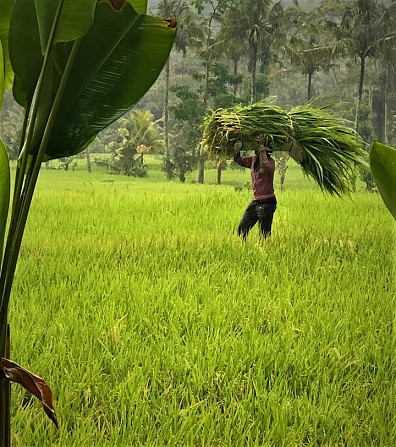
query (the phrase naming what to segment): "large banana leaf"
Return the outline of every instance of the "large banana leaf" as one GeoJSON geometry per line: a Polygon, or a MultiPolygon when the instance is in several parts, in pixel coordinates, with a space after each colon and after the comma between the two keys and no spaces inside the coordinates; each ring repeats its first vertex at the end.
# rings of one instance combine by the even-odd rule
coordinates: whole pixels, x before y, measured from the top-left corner
{"type": "Polygon", "coordinates": [[[10,179],[9,162],[6,150],[1,140],[0,141],[0,268],[3,250],[4,237],[5,233],[7,218],[9,204],[10,190],[10,179]]]}
{"type": "Polygon", "coordinates": [[[0,44],[2,47],[2,52],[0,64],[0,68],[2,72],[0,76],[3,80],[3,82],[0,86],[0,107],[3,94],[4,90],[8,90],[12,86],[13,74],[9,58],[8,45],[8,38],[10,19],[14,2],[14,0],[0,0],[0,44]]]}
{"type": "Polygon", "coordinates": [[[4,72],[4,66],[3,47],[1,41],[0,42],[0,107],[1,109],[4,94],[5,88],[5,82],[4,77],[5,79],[4,72]]]}
{"type": "MultiPolygon", "coordinates": [[[[92,24],[94,12],[97,0],[34,0],[37,15],[42,53],[44,54],[58,5],[62,2],[62,9],[59,22],[56,33],[55,42],[64,42],[74,40],[80,37],[86,33],[92,24]]],[[[21,0],[25,5],[33,0],[21,0]]]]}
{"type": "Polygon", "coordinates": [[[141,14],[145,14],[147,13],[148,1],[146,0],[128,0],[128,1],[132,6],[135,10],[137,12],[141,14]]]}
{"type": "Polygon", "coordinates": [[[15,76],[13,90],[14,88],[14,97],[19,104],[25,107],[30,102],[34,92],[43,62],[43,56],[41,51],[39,31],[35,6],[34,1],[16,0],[10,24],[9,39],[9,45],[10,57],[15,76]]]}
{"type": "Polygon", "coordinates": [[[374,142],[370,155],[370,164],[373,175],[382,197],[385,204],[396,220],[396,149],[385,145],[378,142],[374,142]]]}
{"type": "MultiPolygon", "coordinates": [[[[15,6],[11,20],[10,37],[10,49],[13,69],[18,74],[18,78],[14,84],[14,95],[17,102],[25,107],[33,94],[43,61],[43,55],[58,1],[54,0],[0,0],[0,5],[7,4],[11,14],[12,9],[9,5],[15,6]],[[21,91],[30,92],[30,95],[21,95],[21,91]]],[[[86,33],[93,20],[97,0],[66,0],[63,13],[59,24],[60,28],[57,33],[57,41],[65,41],[72,40],[86,33]],[[71,9],[73,2],[79,5],[75,10],[71,9]],[[80,14],[83,7],[87,8],[80,14]]],[[[147,9],[147,0],[128,0],[131,4],[136,6],[135,10],[140,13],[145,13],[147,9]]],[[[8,51],[8,32],[10,16],[6,22],[5,17],[1,16],[0,23],[0,36],[2,36],[1,31],[4,27],[4,35],[7,39],[7,53],[8,51]]],[[[12,77],[11,82],[5,89],[12,87],[12,77]]],[[[9,70],[13,74],[10,62],[9,70]]]]}
{"type": "Polygon", "coordinates": [[[110,3],[116,10],[120,10],[124,7],[127,2],[130,3],[137,13],[142,14],[146,14],[147,12],[147,6],[148,1],[146,0],[97,0],[100,1],[106,1],[110,3]]]}
{"type": "MultiPolygon", "coordinates": [[[[99,3],[96,8],[94,21],[88,32],[82,39],[53,128],[46,154],[48,158],[55,158],[71,155],[80,151],[103,129],[133,106],[147,91],[161,72],[169,54],[175,35],[175,29],[169,27],[169,23],[162,19],[138,14],[128,3],[120,12],[116,12],[106,3],[99,3]]],[[[18,11],[19,15],[11,23],[10,41],[11,57],[18,84],[18,92],[23,91],[27,103],[31,100],[38,76],[38,68],[42,61],[39,47],[37,45],[37,21],[32,8],[18,11]],[[31,29],[22,29],[24,24],[31,29]],[[33,60],[31,65],[25,61],[33,60]]],[[[55,45],[53,62],[55,69],[54,77],[62,75],[73,42],[55,45]]],[[[18,97],[20,104],[24,102],[18,97]]],[[[37,146],[32,151],[37,151],[37,146]]]]}

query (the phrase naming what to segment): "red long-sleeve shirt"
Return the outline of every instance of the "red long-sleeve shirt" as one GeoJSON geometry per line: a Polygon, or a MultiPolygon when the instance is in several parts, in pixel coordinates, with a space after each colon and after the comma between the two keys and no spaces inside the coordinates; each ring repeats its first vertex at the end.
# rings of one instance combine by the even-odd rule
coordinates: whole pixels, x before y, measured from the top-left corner
{"type": "Polygon", "coordinates": [[[273,184],[275,169],[275,163],[273,159],[269,157],[262,163],[261,167],[264,172],[254,171],[254,165],[257,158],[256,156],[243,157],[242,158],[238,152],[234,157],[234,161],[238,164],[243,167],[250,168],[251,172],[253,195],[254,200],[262,200],[270,198],[275,197],[274,189],[273,184]]]}

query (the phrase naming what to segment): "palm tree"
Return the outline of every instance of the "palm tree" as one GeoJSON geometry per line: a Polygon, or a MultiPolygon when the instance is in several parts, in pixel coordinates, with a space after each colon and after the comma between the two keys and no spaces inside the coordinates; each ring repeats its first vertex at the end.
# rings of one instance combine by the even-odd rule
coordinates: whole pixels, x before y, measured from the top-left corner
{"type": "MultiPolygon", "coordinates": [[[[162,0],[158,3],[157,10],[159,15],[163,17],[174,18],[178,21],[177,35],[175,39],[174,48],[185,56],[189,45],[192,45],[195,40],[202,38],[202,33],[201,28],[197,25],[191,12],[185,0],[162,0]]],[[[164,66],[165,74],[165,88],[163,114],[164,130],[165,152],[164,156],[165,160],[165,167],[170,161],[169,134],[169,99],[170,77],[170,56],[164,66]]],[[[167,179],[171,179],[171,173],[166,170],[167,179]]]]}
{"type": "Polygon", "coordinates": [[[248,43],[249,49],[249,70],[251,73],[251,103],[257,102],[256,80],[257,66],[259,61],[261,61],[261,72],[268,73],[269,62],[273,56],[272,52],[274,47],[281,44],[285,36],[284,30],[287,19],[287,17],[280,1],[272,5],[271,0],[246,0],[245,2],[241,2],[239,6],[241,13],[238,29],[241,36],[243,36],[248,43]]]}
{"type": "MultiPolygon", "coordinates": [[[[376,112],[376,130],[377,138],[384,142],[389,144],[389,133],[388,129],[389,123],[389,114],[390,104],[394,103],[394,99],[391,95],[396,93],[396,38],[394,37],[382,41],[379,45],[378,54],[378,87],[373,96],[373,108],[376,112]]],[[[390,34],[395,33],[396,27],[396,1],[394,0],[388,3],[384,16],[384,30],[390,34]]]]}
{"type": "MultiPolygon", "coordinates": [[[[196,8],[199,14],[202,14],[207,9],[207,13],[203,15],[203,19],[201,25],[205,33],[204,44],[202,49],[199,54],[203,59],[205,68],[203,100],[205,108],[208,103],[208,87],[210,71],[211,66],[214,53],[214,47],[213,32],[212,28],[215,21],[219,21],[221,16],[229,5],[230,0],[190,0],[192,5],[196,8]]],[[[203,184],[204,180],[205,156],[199,147],[198,170],[198,183],[203,184]]]]}
{"type": "Polygon", "coordinates": [[[339,42],[348,53],[359,61],[360,70],[357,93],[357,101],[355,115],[355,127],[358,127],[360,109],[362,100],[366,69],[366,62],[367,58],[376,56],[379,50],[381,43],[395,36],[395,31],[390,31],[386,25],[390,15],[395,13],[395,1],[371,0],[355,0],[348,3],[343,10],[340,24],[332,23],[332,28],[335,35],[339,42]]]}
{"type": "MultiPolygon", "coordinates": [[[[210,70],[215,53],[215,49],[213,35],[213,24],[220,21],[221,17],[235,0],[190,0],[191,4],[196,8],[198,14],[202,14],[203,19],[201,25],[205,33],[204,44],[199,54],[203,59],[205,69],[204,82],[203,103],[206,108],[208,104],[208,87],[210,72],[210,70]]],[[[198,170],[198,183],[204,183],[204,178],[205,156],[199,147],[198,170]]]]}
{"type": "Polygon", "coordinates": [[[322,69],[327,71],[330,67],[332,58],[336,54],[337,46],[329,41],[329,35],[323,32],[323,27],[321,15],[316,12],[306,14],[302,11],[294,10],[294,17],[293,21],[296,25],[296,29],[288,44],[283,48],[292,65],[297,67],[308,78],[307,93],[307,99],[310,100],[312,96],[312,79],[315,73],[322,69]]]}
{"type": "MultiPolygon", "coordinates": [[[[367,113],[368,107],[362,107],[362,101],[366,70],[366,65],[367,59],[377,57],[382,43],[396,36],[395,31],[390,29],[386,26],[389,21],[389,16],[395,15],[395,0],[354,0],[348,2],[346,5],[342,3],[330,3],[326,5],[322,12],[326,14],[326,8],[331,9],[336,15],[336,19],[332,18],[327,20],[327,24],[333,32],[338,42],[337,47],[341,49],[359,63],[359,75],[354,123],[357,130],[363,134],[367,128],[364,124],[364,117],[367,113]],[[337,18],[337,10],[342,11],[337,18]]],[[[356,173],[351,176],[351,187],[354,192],[356,189],[356,183],[357,175],[356,173]]],[[[368,189],[369,185],[366,181],[368,189]]]]}
{"type": "Polygon", "coordinates": [[[135,175],[136,168],[143,166],[143,154],[150,153],[155,153],[164,147],[164,141],[160,125],[154,120],[154,116],[149,110],[144,110],[134,109],[126,114],[116,122],[116,130],[113,134],[111,139],[108,143],[108,147],[113,151],[114,166],[126,175],[135,175]]]}
{"type": "MultiPolygon", "coordinates": [[[[235,77],[238,75],[239,63],[241,59],[248,50],[248,45],[245,40],[241,39],[239,27],[240,15],[241,12],[236,5],[231,5],[220,18],[221,26],[220,30],[216,38],[214,45],[215,50],[220,56],[224,56],[231,60],[233,67],[233,74],[235,77]]],[[[234,95],[237,95],[237,82],[234,85],[234,95]]]]}

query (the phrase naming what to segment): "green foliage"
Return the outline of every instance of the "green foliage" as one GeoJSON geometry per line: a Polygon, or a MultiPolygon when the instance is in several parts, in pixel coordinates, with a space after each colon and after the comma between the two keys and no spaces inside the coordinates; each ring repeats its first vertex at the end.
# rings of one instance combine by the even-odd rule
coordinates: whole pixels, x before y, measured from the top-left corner
{"type": "Polygon", "coordinates": [[[192,149],[183,144],[178,144],[177,138],[176,138],[172,148],[170,159],[166,160],[165,158],[162,168],[162,171],[166,173],[168,178],[171,179],[177,177],[183,184],[186,180],[186,175],[188,172],[192,172],[195,160],[195,158],[190,153],[192,149]]]}
{"type": "Polygon", "coordinates": [[[4,91],[8,90],[12,85],[13,77],[13,73],[9,57],[9,51],[8,49],[9,45],[8,41],[9,25],[13,6],[15,0],[0,0],[0,12],[1,10],[0,19],[0,106],[1,108],[3,97],[4,91]]]}
{"type": "Polygon", "coordinates": [[[137,12],[140,14],[147,14],[148,0],[128,0],[128,1],[132,6],[135,10],[137,12]]]}
{"type": "Polygon", "coordinates": [[[187,86],[177,85],[178,84],[171,86],[170,90],[173,92],[179,101],[178,101],[168,107],[173,114],[176,120],[182,122],[188,122],[191,127],[198,126],[201,122],[205,112],[205,108],[199,98],[199,94],[187,86]]]}
{"type": "Polygon", "coordinates": [[[342,120],[333,116],[325,110],[315,109],[308,106],[298,106],[290,111],[289,115],[294,124],[292,130],[295,139],[300,145],[304,153],[304,157],[301,166],[305,173],[315,179],[322,190],[337,195],[350,191],[349,178],[356,166],[361,167],[367,167],[366,156],[361,137],[342,120]]]}
{"type": "Polygon", "coordinates": [[[396,220],[396,149],[378,142],[374,142],[370,154],[370,160],[371,170],[384,202],[387,207],[396,220]]]}
{"type": "Polygon", "coordinates": [[[208,0],[190,0],[190,3],[197,9],[198,13],[202,13],[203,12],[206,5],[210,4],[212,7],[216,12],[216,14],[220,14],[224,12],[229,5],[232,5],[232,0],[216,0],[212,1],[208,0]]]}
{"type": "Polygon", "coordinates": [[[259,98],[264,98],[269,96],[269,85],[268,74],[264,73],[259,73],[256,78],[256,92],[259,98]]]}
{"type": "Polygon", "coordinates": [[[116,122],[115,131],[112,137],[108,135],[107,144],[112,153],[112,159],[109,163],[109,167],[114,171],[122,173],[128,176],[146,176],[146,170],[142,154],[153,153],[158,153],[164,146],[163,136],[158,122],[153,121],[153,115],[148,111],[143,111],[136,109],[128,113],[116,122]]]}
{"type": "Polygon", "coordinates": [[[112,161],[108,165],[110,169],[114,172],[119,172],[127,176],[142,177],[146,175],[146,168],[144,164],[142,155],[138,155],[137,149],[133,142],[127,140],[122,142],[122,146],[116,149],[111,148],[113,155],[112,161]]]}
{"type": "MultiPolygon", "coordinates": [[[[60,15],[54,42],[65,42],[75,40],[86,34],[92,23],[97,0],[63,0],[62,6],[62,10],[60,15]]],[[[59,2],[52,0],[34,0],[34,5],[36,13],[42,53],[43,55],[47,47],[49,38],[54,21],[59,2]]],[[[27,0],[22,0],[23,4],[27,0]]],[[[17,3],[22,1],[16,0],[17,3]]]]}
{"type": "Polygon", "coordinates": [[[4,91],[5,91],[4,72],[4,58],[3,49],[1,41],[0,42],[0,107],[1,107],[3,99],[4,91]]]}
{"type": "Polygon", "coordinates": [[[243,77],[236,75],[231,75],[228,66],[217,62],[210,66],[210,75],[207,86],[207,91],[212,99],[214,108],[223,108],[230,107],[235,104],[238,100],[235,95],[230,90],[241,83],[243,77]]]}
{"type": "Polygon", "coordinates": [[[175,95],[177,99],[169,108],[176,121],[174,134],[172,140],[172,148],[169,160],[164,160],[163,170],[171,178],[178,177],[183,183],[185,180],[185,174],[191,171],[196,162],[196,151],[201,135],[201,125],[206,109],[202,101],[197,93],[187,86],[175,85],[170,88],[175,95]]]}

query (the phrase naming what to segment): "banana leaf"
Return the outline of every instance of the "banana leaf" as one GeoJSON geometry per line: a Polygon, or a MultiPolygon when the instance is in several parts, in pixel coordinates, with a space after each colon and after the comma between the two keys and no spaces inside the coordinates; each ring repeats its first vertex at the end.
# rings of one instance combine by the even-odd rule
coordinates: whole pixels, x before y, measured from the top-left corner
{"type": "MultiPolygon", "coordinates": [[[[34,0],[37,17],[42,52],[44,55],[48,40],[53,23],[56,11],[60,2],[62,2],[62,10],[55,38],[55,42],[63,42],[75,40],[85,34],[91,26],[93,20],[93,16],[97,0],[34,0]]],[[[31,2],[33,0],[24,0],[23,3],[31,2]]]]}
{"type": "Polygon", "coordinates": [[[128,0],[128,1],[135,10],[137,12],[140,14],[147,14],[148,2],[147,0],[128,0]]]}
{"type": "Polygon", "coordinates": [[[6,227],[8,211],[10,194],[10,179],[9,162],[6,150],[1,140],[0,141],[0,268],[3,251],[4,238],[6,227]]]}
{"type": "Polygon", "coordinates": [[[3,100],[5,89],[5,78],[4,67],[5,65],[3,47],[1,41],[0,42],[0,108],[1,108],[3,100]]]}
{"type": "Polygon", "coordinates": [[[14,0],[0,0],[0,12],[1,10],[0,19],[0,69],[1,70],[0,77],[0,108],[1,106],[4,91],[9,89],[12,85],[13,79],[13,73],[9,57],[8,42],[9,27],[12,10],[14,4],[14,0]]]}
{"type": "MultiPolygon", "coordinates": [[[[138,14],[129,3],[119,12],[114,11],[108,3],[99,3],[96,7],[94,20],[90,29],[82,38],[78,51],[52,131],[46,153],[46,159],[58,158],[72,155],[81,151],[94,139],[96,135],[133,106],[142,97],[155,81],[161,72],[170,52],[176,32],[164,19],[138,14]]],[[[20,8],[25,0],[17,0],[15,13],[11,22],[10,39],[11,58],[16,78],[14,85],[14,96],[21,105],[28,106],[31,102],[43,60],[38,42],[39,28],[35,14],[35,8],[28,4],[26,8],[20,8]]],[[[48,75],[46,90],[54,96],[73,44],[73,42],[55,44],[51,61],[52,65],[51,76],[48,75]]],[[[31,154],[38,150],[37,144],[31,150],[31,154]]]]}
{"type": "Polygon", "coordinates": [[[396,149],[378,142],[374,142],[370,154],[370,162],[371,170],[383,200],[385,204],[395,219],[396,219],[396,149]]]}

